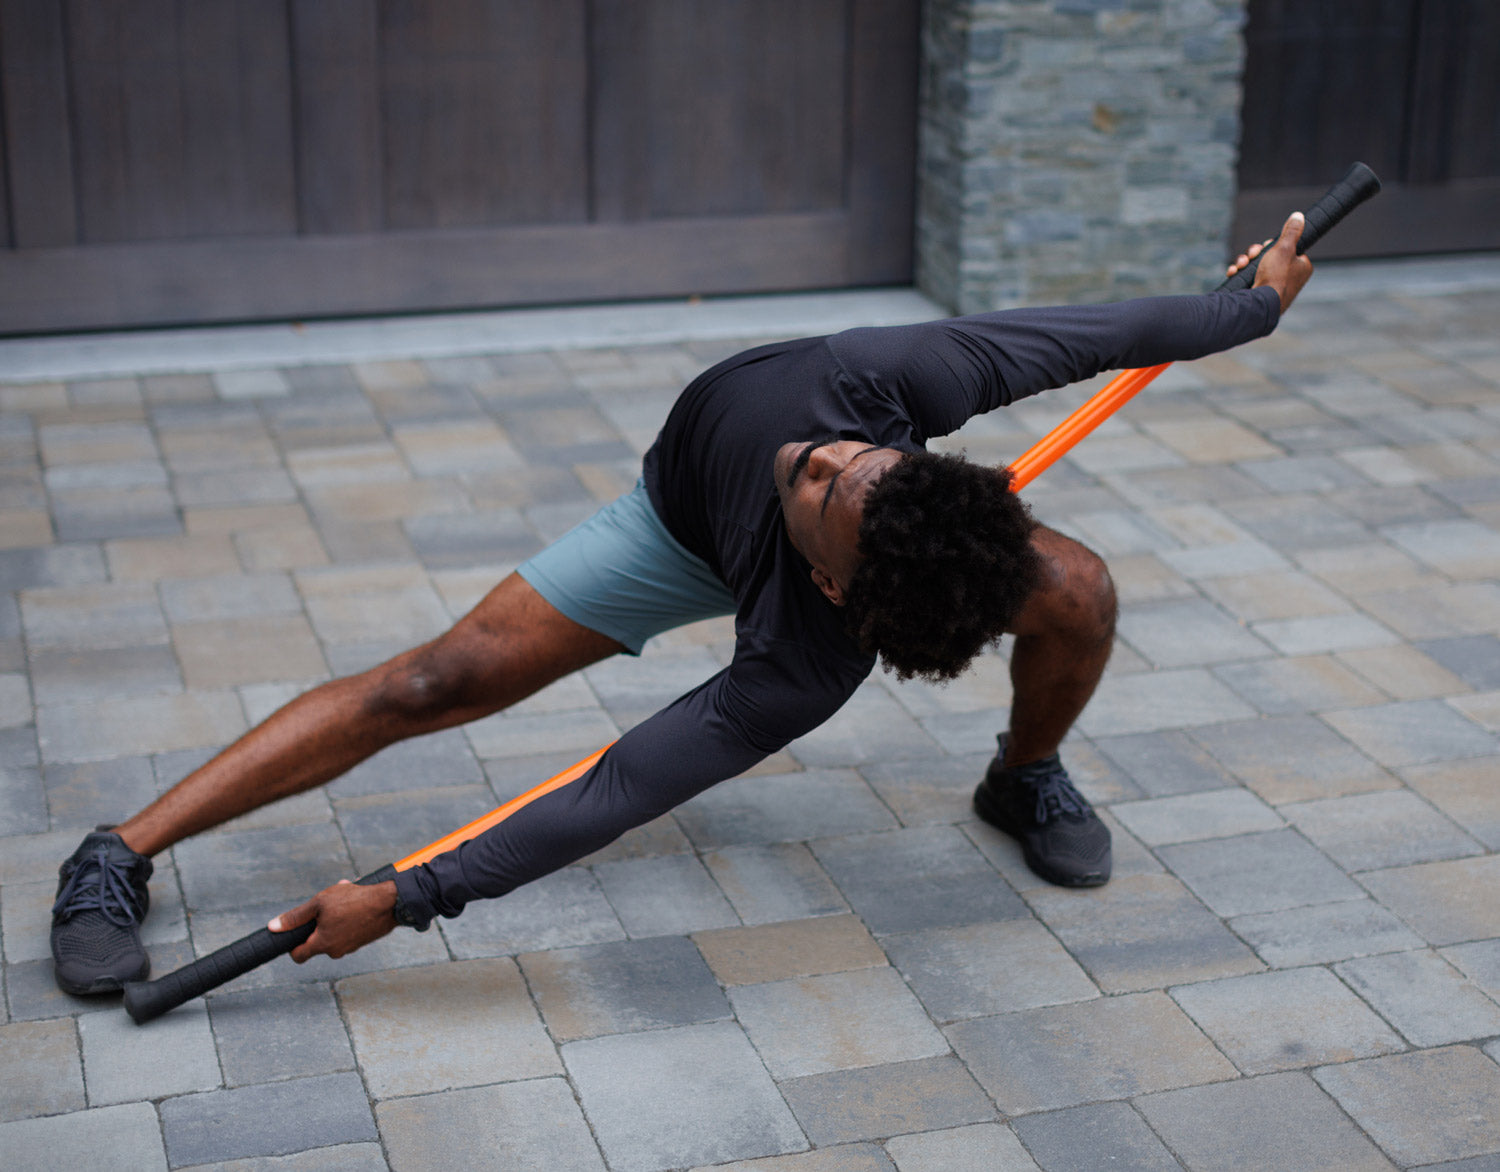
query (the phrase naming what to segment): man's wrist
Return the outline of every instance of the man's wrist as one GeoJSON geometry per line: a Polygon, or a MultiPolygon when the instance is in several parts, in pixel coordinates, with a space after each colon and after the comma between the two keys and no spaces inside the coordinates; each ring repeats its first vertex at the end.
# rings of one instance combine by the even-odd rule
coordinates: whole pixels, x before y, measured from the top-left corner
{"type": "Polygon", "coordinates": [[[400,880],[394,882],[395,894],[392,915],[398,925],[412,928],[418,931],[425,931],[430,925],[432,916],[410,905],[402,896],[400,880]]]}

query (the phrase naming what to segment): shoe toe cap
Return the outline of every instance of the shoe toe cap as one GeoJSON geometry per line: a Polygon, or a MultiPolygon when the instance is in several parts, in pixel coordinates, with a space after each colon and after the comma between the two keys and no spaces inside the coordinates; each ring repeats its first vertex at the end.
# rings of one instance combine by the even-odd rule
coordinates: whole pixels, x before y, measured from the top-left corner
{"type": "Polygon", "coordinates": [[[1054,883],[1066,886],[1098,886],[1108,881],[1112,870],[1112,841],[1109,829],[1093,814],[1083,819],[1059,819],[1048,824],[1038,836],[1033,851],[1044,868],[1040,873],[1054,883]]]}

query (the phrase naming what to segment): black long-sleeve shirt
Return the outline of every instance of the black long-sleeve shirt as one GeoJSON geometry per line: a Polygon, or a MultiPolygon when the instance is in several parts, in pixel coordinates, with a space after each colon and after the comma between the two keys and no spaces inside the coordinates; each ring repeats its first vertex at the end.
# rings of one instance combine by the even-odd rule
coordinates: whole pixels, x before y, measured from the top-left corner
{"type": "Polygon", "coordinates": [[[821,594],[787,536],[772,475],[773,454],[786,442],[838,436],[914,451],[979,414],[1105,371],[1202,357],[1270,333],[1280,317],[1276,293],[1262,289],[1078,307],[995,312],[899,327],[867,328],[755,348],[723,361],[696,378],[678,399],[644,462],[644,481],[652,503],[673,537],[718,573],[737,601],[735,653],[730,665],[621,737],[587,775],[527,804],[488,832],[397,877],[400,898],[417,919],[457,914],[470,899],[497,896],[577,860],[716,783],[738,774],[825,721],[846,702],[875,664],[846,634],[839,611],[821,594]]]}

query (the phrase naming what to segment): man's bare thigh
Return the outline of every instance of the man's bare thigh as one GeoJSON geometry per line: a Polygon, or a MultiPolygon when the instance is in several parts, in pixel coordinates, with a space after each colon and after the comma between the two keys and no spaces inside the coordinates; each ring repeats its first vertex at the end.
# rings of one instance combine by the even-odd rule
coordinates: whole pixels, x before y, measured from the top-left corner
{"type": "Polygon", "coordinates": [[[395,658],[386,667],[417,695],[428,688],[442,713],[434,728],[461,724],[510,706],[560,678],[625,650],[619,642],[564,616],[519,575],[512,573],[491,590],[474,608],[438,639],[395,658]]]}

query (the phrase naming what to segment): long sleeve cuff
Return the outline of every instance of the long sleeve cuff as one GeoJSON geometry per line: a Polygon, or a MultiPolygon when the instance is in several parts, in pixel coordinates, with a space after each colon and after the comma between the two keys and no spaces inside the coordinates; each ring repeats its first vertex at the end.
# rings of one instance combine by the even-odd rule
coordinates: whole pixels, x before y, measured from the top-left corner
{"type": "Polygon", "coordinates": [[[421,869],[418,867],[396,873],[395,878],[397,893],[395,916],[398,923],[423,932],[429,927],[434,916],[434,910],[422,889],[415,872],[421,869]]]}

